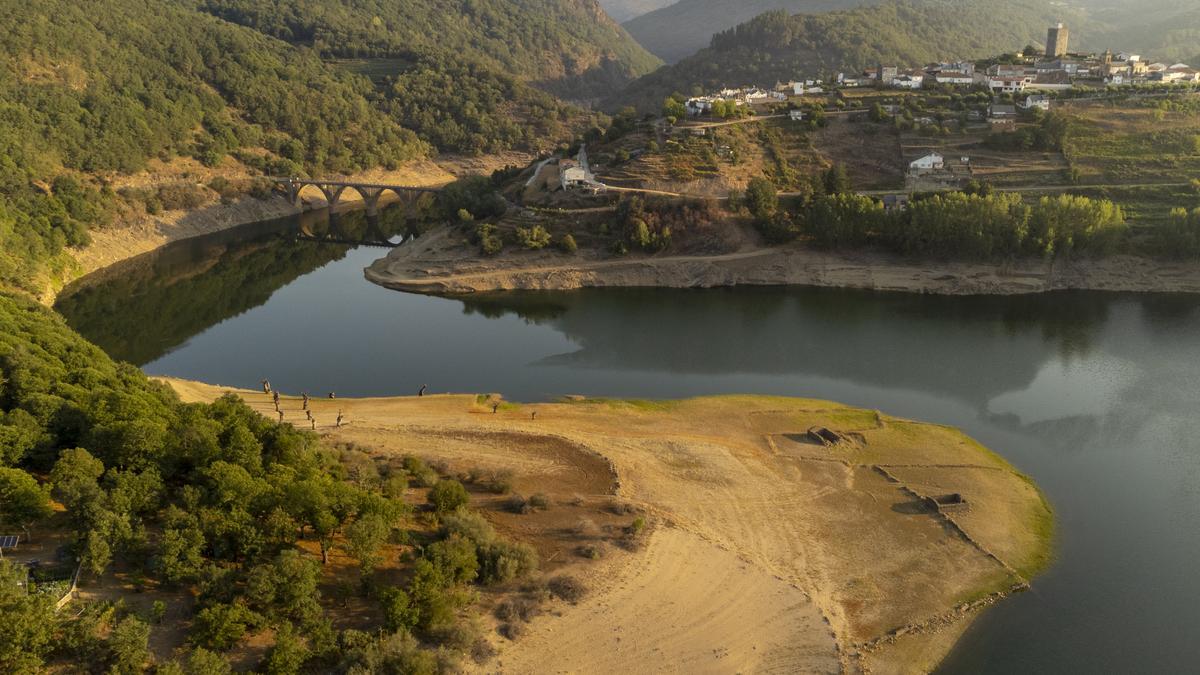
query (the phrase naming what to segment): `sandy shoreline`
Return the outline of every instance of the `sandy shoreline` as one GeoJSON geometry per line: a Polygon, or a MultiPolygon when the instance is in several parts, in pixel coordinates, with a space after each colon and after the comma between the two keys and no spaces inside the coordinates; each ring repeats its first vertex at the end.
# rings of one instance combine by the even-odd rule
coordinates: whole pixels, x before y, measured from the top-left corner
{"type": "Polygon", "coordinates": [[[551,252],[508,252],[497,258],[483,258],[453,242],[450,233],[444,229],[426,235],[412,245],[397,248],[365,270],[366,279],[392,289],[418,293],[455,294],[509,290],[569,290],[583,288],[634,287],[701,288],[741,285],[791,285],[847,288],[954,295],[1012,295],[1064,290],[1200,293],[1200,265],[1166,262],[1125,255],[1095,260],[1061,261],[1028,260],[999,265],[995,264],[912,260],[878,253],[826,252],[794,245],[773,248],[753,248],[717,256],[670,256],[605,259],[571,257],[551,252]]]}
{"type": "MultiPolygon", "coordinates": [[[[640,506],[653,522],[649,542],[637,552],[614,553],[597,562],[568,560],[566,570],[585,578],[595,591],[585,601],[539,617],[516,643],[495,638],[499,656],[480,672],[925,672],[938,664],[982,609],[1023,587],[1048,561],[1051,514],[1038,490],[1002,459],[951,428],[900,419],[824,401],[752,396],[716,397],[670,402],[581,401],[507,406],[496,415],[472,395],[313,400],[318,433],[335,442],[351,442],[379,454],[414,453],[456,465],[512,469],[555,502],[579,497],[562,490],[583,469],[564,455],[550,461],[534,449],[548,438],[603,458],[617,481],[603,492],[640,506]],[[856,439],[830,448],[810,441],[804,434],[812,425],[827,425],[856,439]],[[952,512],[926,507],[921,495],[964,494],[970,507],[952,512]],[[334,428],[334,411],[344,411],[347,424],[334,428]]],[[[166,379],[185,401],[209,401],[226,392],[236,393],[258,411],[275,416],[270,399],[264,393],[166,379]]],[[[305,425],[299,401],[287,395],[280,400],[286,420],[305,425]]]]}

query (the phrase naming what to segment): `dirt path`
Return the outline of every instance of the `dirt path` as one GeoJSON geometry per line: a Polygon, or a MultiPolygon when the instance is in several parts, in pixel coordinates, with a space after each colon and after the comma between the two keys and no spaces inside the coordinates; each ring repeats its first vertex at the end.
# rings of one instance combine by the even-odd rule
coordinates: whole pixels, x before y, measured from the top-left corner
{"type": "MultiPolygon", "coordinates": [[[[386,453],[413,452],[450,461],[513,467],[551,495],[564,480],[572,491],[606,489],[591,457],[601,457],[617,476],[617,496],[643,509],[652,525],[648,543],[638,552],[575,565],[594,592],[580,603],[536,620],[525,637],[513,643],[496,638],[499,656],[481,669],[490,672],[921,672],[938,663],[980,608],[1005,596],[1044,565],[1049,549],[1049,512],[1037,490],[997,457],[950,428],[905,421],[820,401],[751,397],[716,397],[677,402],[590,401],[507,406],[496,415],[473,396],[436,395],[419,398],[313,399],[318,433],[386,453]],[[805,431],[816,424],[860,435],[861,440],[826,448],[808,440],[805,431]],[[953,491],[965,496],[970,507],[951,516],[927,505],[920,496],[953,491]],[[333,429],[334,410],[344,410],[348,425],[333,429]],[[584,451],[554,450],[544,439],[584,451]],[[878,465],[903,466],[894,477],[878,465]]],[[[212,400],[223,388],[171,380],[185,400],[212,400]]],[[[260,392],[237,392],[259,411],[274,414],[269,398],[260,392]]],[[[283,397],[285,420],[303,423],[298,400],[283,397]]]]}
{"type": "Polygon", "coordinates": [[[1021,294],[1070,289],[1149,292],[1200,292],[1200,266],[1122,255],[1096,260],[1027,260],[1001,264],[916,260],[872,252],[834,252],[815,250],[798,244],[769,248],[750,248],[727,254],[708,256],[634,256],[615,258],[582,255],[568,256],[552,252],[508,252],[494,258],[481,258],[457,242],[449,229],[431,232],[413,243],[396,249],[364,270],[368,280],[389,288],[417,293],[456,294],[504,290],[564,290],[595,287],[637,287],[700,288],[739,285],[798,285],[959,295],[980,294],[1021,294]]]}

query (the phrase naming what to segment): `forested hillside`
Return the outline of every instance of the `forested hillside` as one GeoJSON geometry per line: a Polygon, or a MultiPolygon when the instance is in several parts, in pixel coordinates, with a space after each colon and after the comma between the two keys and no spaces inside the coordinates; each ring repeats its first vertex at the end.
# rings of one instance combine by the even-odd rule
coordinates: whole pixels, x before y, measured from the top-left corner
{"type": "MultiPolygon", "coordinates": [[[[595,0],[321,0],[191,0],[198,8],[289,42],[314,47],[322,56],[349,58],[375,57],[410,59],[430,63],[452,56],[539,86],[565,98],[588,98],[611,93],[629,80],[653,70],[659,62],[636,43],[628,34],[607,16],[595,0]]],[[[460,93],[450,89],[445,95],[460,93]]]]}
{"type": "Polygon", "coordinates": [[[724,85],[733,86],[753,84],[767,85],[800,77],[829,76],[841,71],[854,72],[881,62],[917,66],[934,61],[956,58],[979,58],[1016,49],[1044,38],[1045,25],[1058,15],[1039,0],[1009,0],[1005,10],[998,13],[990,0],[966,0],[952,4],[919,0],[893,0],[871,7],[812,15],[770,12],[712,37],[711,47],[674,65],[666,67],[634,83],[614,104],[633,103],[644,109],[652,109],[674,91],[689,93],[694,89],[708,90],[724,85]]]}
{"type": "Polygon", "coordinates": [[[1105,49],[1138,51],[1148,58],[1163,61],[1185,61],[1195,66],[1200,64],[1200,4],[1192,0],[1146,0],[1142,2],[1129,2],[1125,0],[1085,0],[1093,26],[1085,26],[1081,36],[1081,45],[1097,50],[1105,49]]]}
{"type": "Polygon", "coordinates": [[[64,325],[53,311],[0,293],[0,525],[5,533],[24,532],[23,541],[63,541],[61,560],[43,559],[27,576],[24,565],[0,559],[0,672],[143,672],[212,674],[232,672],[224,654],[252,635],[272,646],[253,657],[256,672],[423,673],[456,672],[465,652],[477,652],[480,635],[469,609],[478,596],[472,587],[520,580],[538,568],[537,554],[530,546],[502,539],[482,516],[468,509],[467,489],[412,456],[396,462],[377,461],[357,446],[327,446],[314,434],[266,419],[234,395],[209,404],[182,404],[172,391],[127,364],[118,364],[64,325]],[[60,613],[52,608],[77,565],[81,581],[95,587],[133,584],[144,601],[75,603],[60,613]],[[189,653],[182,660],[153,663],[149,637],[163,636],[189,653]],[[410,483],[430,488],[420,522],[415,517],[410,483]],[[341,602],[329,597],[329,573],[344,581],[341,602]],[[331,549],[358,563],[352,567],[330,563],[331,549]],[[338,630],[332,621],[337,615],[357,629],[338,630]]]}
{"type": "Polygon", "coordinates": [[[211,167],[230,155],[265,173],[347,173],[426,155],[434,149],[478,154],[513,149],[540,151],[568,142],[600,119],[535,87],[580,96],[612,91],[658,64],[590,0],[440,0],[417,2],[405,0],[102,0],[94,2],[0,0],[5,19],[0,35],[0,261],[0,286],[36,291],[67,272],[65,247],[86,245],[89,227],[103,224],[121,210],[121,197],[103,188],[109,176],[141,171],[150,158],[193,157],[211,167]]]}
{"type": "Polygon", "coordinates": [[[712,36],[769,11],[782,10],[789,14],[804,13],[819,13],[871,4],[876,4],[877,0],[680,0],[675,3],[627,21],[624,26],[644,47],[667,62],[674,63],[709,46],[712,36]]]}
{"type": "Polygon", "coordinates": [[[428,146],[374,103],[371,82],[326,66],[313,54],[169,2],[145,0],[106,0],[100,4],[47,0],[32,3],[4,0],[0,5],[6,19],[0,32],[0,184],[0,285],[36,290],[39,279],[65,266],[64,247],[86,244],[88,227],[108,220],[118,198],[92,179],[117,172],[137,172],[153,157],[192,156],[212,166],[231,153],[267,172],[347,172],[366,167],[392,164],[428,153],[428,146]]]}

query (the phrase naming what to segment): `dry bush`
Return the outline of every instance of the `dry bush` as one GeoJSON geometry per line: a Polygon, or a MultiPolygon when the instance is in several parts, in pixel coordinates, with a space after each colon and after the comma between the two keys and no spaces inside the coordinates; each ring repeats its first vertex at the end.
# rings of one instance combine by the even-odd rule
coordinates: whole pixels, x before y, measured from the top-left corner
{"type": "Polygon", "coordinates": [[[576,577],[563,575],[551,579],[548,583],[548,587],[551,593],[556,597],[565,601],[574,604],[587,595],[587,589],[584,583],[576,577]]]}
{"type": "Polygon", "coordinates": [[[613,500],[606,507],[609,512],[616,515],[631,515],[637,513],[638,511],[637,507],[629,503],[621,501],[613,500]]]}
{"type": "Polygon", "coordinates": [[[478,664],[484,664],[496,656],[496,648],[486,639],[481,637],[474,642],[471,648],[470,654],[473,661],[478,664]]]}
{"type": "Polygon", "coordinates": [[[513,513],[524,515],[532,512],[533,508],[532,504],[522,496],[514,494],[505,501],[505,508],[509,511],[513,513]]]}
{"type": "Polygon", "coordinates": [[[525,624],[518,621],[516,622],[508,622],[500,625],[498,630],[502,636],[511,641],[516,641],[525,631],[525,624]]]}
{"type": "Polygon", "coordinates": [[[576,549],[578,554],[582,557],[593,560],[598,560],[604,556],[604,549],[603,545],[599,543],[587,544],[581,546],[576,549]]]}
{"type": "Polygon", "coordinates": [[[529,622],[540,613],[541,599],[533,596],[520,596],[507,599],[499,604],[495,610],[495,616],[500,620],[505,622],[520,621],[529,622]]]}
{"type": "Polygon", "coordinates": [[[547,509],[550,504],[550,499],[544,494],[540,493],[536,493],[529,498],[528,502],[531,507],[541,509],[547,509]]]}
{"type": "Polygon", "coordinates": [[[601,529],[593,520],[586,518],[582,518],[570,529],[574,534],[580,537],[586,537],[591,538],[599,536],[603,533],[601,529]]]}

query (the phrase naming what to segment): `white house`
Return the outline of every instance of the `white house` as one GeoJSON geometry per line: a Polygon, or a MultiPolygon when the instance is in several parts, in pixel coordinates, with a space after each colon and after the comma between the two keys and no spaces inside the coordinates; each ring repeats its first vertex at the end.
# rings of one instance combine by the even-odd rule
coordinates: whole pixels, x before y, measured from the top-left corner
{"type": "Polygon", "coordinates": [[[792,121],[802,121],[804,118],[804,111],[800,109],[793,109],[789,111],[789,116],[792,121]]]}
{"type": "Polygon", "coordinates": [[[923,87],[924,75],[919,73],[905,73],[897,76],[891,81],[891,85],[898,88],[915,90],[923,87]]]}
{"type": "Polygon", "coordinates": [[[974,75],[958,71],[939,71],[934,76],[935,81],[940,84],[949,85],[970,85],[974,83],[974,75]]]}
{"type": "Polygon", "coordinates": [[[944,169],[945,162],[944,157],[940,154],[935,152],[920,158],[910,163],[910,174],[917,175],[932,171],[940,170],[944,169]]]}
{"type": "Polygon", "coordinates": [[[1027,96],[1024,102],[1019,104],[1021,108],[1028,110],[1037,108],[1047,112],[1050,108],[1050,100],[1047,96],[1038,94],[1037,94],[1027,96]]]}
{"type": "Polygon", "coordinates": [[[713,99],[709,97],[698,97],[687,100],[685,107],[688,114],[694,116],[699,116],[711,110],[713,102],[713,99]]]}

